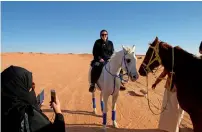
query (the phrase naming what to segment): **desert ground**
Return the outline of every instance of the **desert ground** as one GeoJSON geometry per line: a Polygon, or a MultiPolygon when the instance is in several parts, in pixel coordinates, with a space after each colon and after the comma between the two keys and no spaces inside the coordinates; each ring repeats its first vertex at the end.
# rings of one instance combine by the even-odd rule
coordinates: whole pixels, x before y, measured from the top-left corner
{"type": "MultiPolygon", "coordinates": [[[[1,64],[1,71],[11,65],[21,66],[29,70],[33,73],[33,79],[36,85],[36,94],[40,93],[44,88],[45,92],[45,98],[44,103],[42,107],[43,112],[48,116],[51,121],[55,120],[53,110],[49,108],[50,94],[50,90],[55,88],[56,93],[59,98],[61,104],[61,108],[65,119],[66,131],[71,132],[91,132],[100,131],[102,127],[102,114],[100,109],[99,94],[100,93],[97,89],[96,94],[97,115],[92,114],[92,98],[91,93],[88,92],[89,85],[88,82],[88,75],[89,65],[93,55],[87,54],[57,54],[35,53],[18,53],[1,53],[1,64]]],[[[111,127],[112,123],[111,118],[111,98],[109,99],[108,120],[108,132],[161,132],[156,128],[158,127],[159,115],[155,115],[149,110],[147,99],[144,97],[136,96],[134,91],[137,91],[141,89],[146,89],[146,78],[141,76],[136,82],[130,82],[126,84],[126,91],[120,91],[120,95],[118,99],[117,106],[117,113],[116,117],[119,128],[117,129],[111,127]]],[[[156,72],[156,75],[149,75],[149,99],[152,101],[150,102],[156,106],[152,108],[154,112],[158,113],[161,111],[157,108],[161,108],[162,94],[163,96],[165,80],[164,80],[157,86],[155,91],[151,90],[151,85],[155,80],[155,76],[158,76],[162,70],[162,68],[156,72]]],[[[181,132],[192,132],[192,124],[189,117],[186,112],[182,121],[181,126],[181,132]]],[[[143,58],[138,60],[137,68],[139,68],[143,58]]]]}

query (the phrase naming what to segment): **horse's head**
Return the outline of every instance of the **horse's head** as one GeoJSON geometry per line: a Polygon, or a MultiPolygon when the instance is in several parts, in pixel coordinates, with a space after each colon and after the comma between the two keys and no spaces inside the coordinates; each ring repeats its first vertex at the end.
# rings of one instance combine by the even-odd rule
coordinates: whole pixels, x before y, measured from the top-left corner
{"type": "Polygon", "coordinates": [[[150,45],[146,53],[146,55],[139,69],[139,72],[141,76],[146,76],[149,72],[153,72],[153,70],[161,64],[161,59],[159,55],[160,43],[159,39],[158,38],[157,36],[154,41],[150,45]]]}
{"type": "Polygon", "coordinates": [[[135,55],[135,46],[129,47],[122,46],[123,50],[122,49],[123,53],[123,57],[121,65],[122,69],[126,71],[130,77],[130,78],[132,81],[136,81],[139,77],[139,75],[137,71],[136,64],[137,66],[137,59],[135,55]]]}

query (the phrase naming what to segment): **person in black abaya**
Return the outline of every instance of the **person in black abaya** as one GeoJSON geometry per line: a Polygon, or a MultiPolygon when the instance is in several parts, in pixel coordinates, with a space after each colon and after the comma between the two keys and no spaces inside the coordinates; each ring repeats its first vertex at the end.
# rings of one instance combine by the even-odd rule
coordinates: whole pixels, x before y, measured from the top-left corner
{"type": "Polygon", "coordinates": [[[10,66],[1,73],[2,84],[1,88],[2,104],[2,109],[1,113],[2,117],[2,132],[26,132],[30,131],[35,132],[65,132],[65,125],[64,118],[61,111],[60,107],[60,103],[57,97],[56,98],[56,102],[51,102],[50,104],[54,110],[55,114],[55,119],[54,123],[51,123],[44,113],[43,114],[38,105],[36,95],[34,89],[34,85],[32,78],[32,73],[25,69],[21,67],[15,66],[10,66]]]}

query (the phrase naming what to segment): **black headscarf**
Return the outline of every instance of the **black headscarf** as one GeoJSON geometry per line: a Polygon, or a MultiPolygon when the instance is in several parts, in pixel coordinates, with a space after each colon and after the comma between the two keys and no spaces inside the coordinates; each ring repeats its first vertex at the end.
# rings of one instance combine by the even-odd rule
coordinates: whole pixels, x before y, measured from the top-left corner
{"type": "Polygon", "coordinates": [[[202,40],[199,47],[199,50],[202,51],[202,40]]]}
{"type": "Polygon", "coordinates": [[[32,113],[32,106],[35,106],[38,110],[37,105],[36,95],[33,89],[31,92],[29,92],[32,87],[32,73],[25,69],[21,67],[15,66],[10,66],[1,73],[2,85],[1,89],[2,101],[2,112],[1,112],[3,116],[2,120],[3,124],[2,123],[3,131],[18,131],[20,127],[21,122],[24,117],[24,113],[26,112],[28,113],[32,113]]]}
{"type": "MultiPolygon", "coordinates": [[[[107,32],[108,35],[108,33],[108,31],[104,29],[100,31],[100,36],[101,40],[103,38],[101,37],[103,32],[107,32]]],[[[106,44],[108,40],[108,36],[107,37],[106,44]]],[[[102,40],[103,42],[105,41],[103,40],[102,40]]]]}

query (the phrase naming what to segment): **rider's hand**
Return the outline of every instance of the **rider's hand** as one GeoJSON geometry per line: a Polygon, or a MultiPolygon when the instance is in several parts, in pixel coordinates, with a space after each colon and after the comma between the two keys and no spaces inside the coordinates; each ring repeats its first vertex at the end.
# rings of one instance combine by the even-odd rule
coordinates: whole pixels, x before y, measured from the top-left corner
{"type": "Polygon", "coordinates": [[[152,89],[155,89],[156,88],[156,84],[155,83],[152,85],[152,89]]]}
{"type": "Polygon", "coordinates": [[[102,59],[100,59],[100,62],[104,62],[104,60],[102,59]]]}
{"type": "Polygon", "coordinates": [[[36,83],[32,82],[32,89],[35,90],[35,84],[36,83]]]}
{"type": "Polygon", "coordinates": [[[51,109],[52,107],[54,111],[57,115],[57,113],[62,113],[61,110],[60,106],[60,102],[57,96],[56,97],[56,102],[50,102],[51,109]]]}

